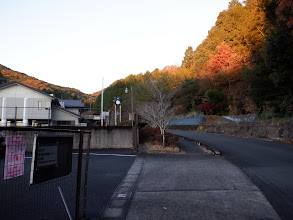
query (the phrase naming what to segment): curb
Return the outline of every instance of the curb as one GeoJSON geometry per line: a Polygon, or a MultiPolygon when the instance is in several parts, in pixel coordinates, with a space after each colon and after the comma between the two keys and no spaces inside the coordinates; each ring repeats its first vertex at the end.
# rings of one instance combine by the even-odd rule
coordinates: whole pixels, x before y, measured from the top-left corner
{"type": "Polygon", "coordinates": [[[144,157],[138,155],[128,172],[122,181],[116,189],[112,196],[105,207],[100,217],[92,220],[120,220],[125,219],[133,195],[136,188],[137,183],[140,176],[141,171],[145,161],[144,157]]]}
{"type": "MultiPolygon", "coordinates": [[[[217,156],[221,156],[221,152],[218,150],[206,144],[204,144],[198,141],[193,140],[197,145],[203,147],[207,150],[212,152],[213,154],[217,156]]],[[[191,140],[193,139],[188,139],[191,140]]]]}
{"type": "Polygon", "coordinates": [[[208,151],[212,152],[215,156],[220,156],[222,155],[220,151],[219,150],[208,145],[193,139],[188,138],[183,136],[177,135],[178,136],[186,140],[193,142],[199,146],[200,146],[204,148],[208,151]]]}

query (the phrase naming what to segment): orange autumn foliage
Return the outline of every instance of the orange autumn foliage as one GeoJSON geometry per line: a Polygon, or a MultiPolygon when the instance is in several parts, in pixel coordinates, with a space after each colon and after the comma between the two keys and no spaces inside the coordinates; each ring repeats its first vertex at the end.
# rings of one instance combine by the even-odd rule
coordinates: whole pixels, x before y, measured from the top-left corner
{"type": "Polygon", "coordinates": [[[172,66],[166,66],[161,70],[159,71],[162,72],[167,72],[173,75],[177,74],[176,73],[176,69],[177,71],[178,67],[174,65],[170,65],[172,66]]]}
{"type": "Polygon", "coordinates": [[[234,52],[233,48],[232,48],[224,42],[222,42],[217,48],[217,52],[215,55],[211,55],[207,65],[206,71],[202,72],[201,71],[200,77],[204,79],[208,79],[213,81],[216,85],[220,85],[226,83],[234,82],[237,79],[243,63],[242,62],[242,56],[234,52]]]}

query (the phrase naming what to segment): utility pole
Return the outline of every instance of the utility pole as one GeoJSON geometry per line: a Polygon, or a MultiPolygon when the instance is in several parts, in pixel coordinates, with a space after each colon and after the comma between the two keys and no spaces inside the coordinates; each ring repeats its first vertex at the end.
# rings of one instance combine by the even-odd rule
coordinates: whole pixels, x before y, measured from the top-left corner
{"type": "Polygon", "coordinates": [[[101,101],[101,126],[103,126],[103,88],[104,78],[102,78],[102,88],[101,101]]]}
{"type": "Polygon", "coordinates": [[[121,109],[121,103],[120,105],[120,123],[121,121],[122,114],[121,109]]]}
{"type": "Polygon", "coordinates": [[[131,107],[132,115],[131,120],[132,118],[132,125],[133,127],[134,116],[134,112],[133,107],[134,103],[133,94],[133,90],[131,86],[131,107]]]}
{"type": "Polygon", "coordinates": [[[117,124],[117,116],[116,107],[116,103],[115,105],[115,127],[117,124]]]}
{"type": "MultiPolygon", "coordinates": [[[[134,124],[134,109],[133,111],[134,107],[132,106],[134,106],[133,91],[132,86],[130,87],[131,95],[130,93],[131,97],[131,117],[132,127],[134,124]]],[[[128,89],[126,86],[125,93],[127,94],[129,90],[128,89]]]]}

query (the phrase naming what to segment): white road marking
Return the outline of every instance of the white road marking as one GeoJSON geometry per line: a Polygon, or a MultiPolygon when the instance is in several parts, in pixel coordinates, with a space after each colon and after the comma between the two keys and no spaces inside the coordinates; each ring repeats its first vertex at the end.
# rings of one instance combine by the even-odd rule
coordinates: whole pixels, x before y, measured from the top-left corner
{"type": "MultiPolygon", "coordinates": [[[[100,156],[111,156],[126,157],[135,157],[138,155],[130,155],[116,154],[104,154],[94,153],[90,153],[91,155],[100,156]]],[[[31,159],[33,157],[28,157],[26,156],[25,158],[31,159]]],[[[71,153],[77,155],[79,154],[77,153],[71,153]]],[[[84,153],[82,154],[86,154],[88,153],[84,153]]]]}
{"type": "MultiPolygon", "coordinates": [[[[101,156],[111,156],[126,157],[135,157],[138,155],[130,155],[116,154],[104,154],[94,153],[90,153],[90,155],[101,156]]],[[[72,153],[77,155],[79,154],[77,153],[72,153]]],[[[82,154],[86,154],[88,153],[84,153],[82,154]]]]}

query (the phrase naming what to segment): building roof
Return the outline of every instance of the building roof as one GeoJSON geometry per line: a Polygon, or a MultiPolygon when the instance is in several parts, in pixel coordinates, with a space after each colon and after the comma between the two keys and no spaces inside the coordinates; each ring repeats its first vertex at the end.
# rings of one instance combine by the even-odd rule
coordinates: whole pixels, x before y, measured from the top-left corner
{"type": "Polygon", "coordinates": [[[69,100],[59,99],[58,98],[59,102],[63,102],[64,103],[64,107],[67,108],[84,108],[84,102],[83,104],[81,100],[69,100]]]}
{"type": "Polygon", "coordinates": [[[17,85],[19,85],[25,87],[41,94],[51,98],[51,99],[56,100],[58,99],[53,95],[48,94],[39,90],[26,85],[17,81],[11,81],[13,82],[3,83],[5,84],[0,84],[0,90],[3,89],[17,85]]]}

